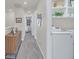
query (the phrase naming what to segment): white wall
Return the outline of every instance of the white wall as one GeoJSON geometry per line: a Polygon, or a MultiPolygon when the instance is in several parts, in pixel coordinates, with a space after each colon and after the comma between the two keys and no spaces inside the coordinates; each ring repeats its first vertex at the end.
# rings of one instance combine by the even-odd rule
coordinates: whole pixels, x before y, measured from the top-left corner
{"type": "Polygon", "coordinates": [[[47,55],[46,53],[47,58],[45,59],[52,59],[52,52],[51,54],[52,50],[51,47],[52,49],[51,45],[51,41],[50,38],[51,40],[50,30],[52,22],[52,16],[51,12],[52,12],[51,4],[52,0],[46,0],[46,5],[47,7],[46,8],[47,12],[46,10],[47,14],[47,33],[45,34],[47,34],[46,38],[47,38],[46,42],[47,46],[46,49],[47,47],[47,55]]]}
{"type": "Polygon", "coordinates": [[[15,21],[17,17],[18,19],[18,17],[21,18],[22,18],[22,23],[16,23],[15,26],[16,28],[17,26],[18,30],[22,31],[22,40],[24,40],[25,32],[25,16],[24,18],[25,14],[25,11],[21,8],[16,8],[15,11],[15,21]]]}
{"type": "Polygon", "coordinates": [[[9,33],[11,31],[11,27],[15,26],[15,13],[12,11],[6,11],[5,14],[5,34],[9,33]]]}
{"type": "Polygon", "coordinates": [[[34,27],[35,23],[33,22],[35,22],[34,17],[32,13],[27,13],[23,10],[25,9],[19,8],[14,9],[16,10],[6,12],[5,15],[6,13],[5,18],[6,16],[5,21],[6,19],[5,24],[6,28],[5,31],[6,29],[6,34],[10,32],[11,31],[10,28],[13,27],[17,27],[18,29],[18,30],[22,31],[22,40],[24,40],[25,32],[25,31],[29,30],[27,29],[28,27],[26,25],[26,16],[31,16],[32,18],[32,24],[31,24],[33,36],[34,34],[35,30],[34,32],[35,28],[34,27]],[[16,18],[22,18],[22,23],[16,23],[16,18]]]}
{"type": "Polygon", "coordinates": [[[10,12],[6,12],[5,15],[6,20],[5,21],[5,25],[6,27],[10,26],[14,26],[15,23],[14,18],[15,20],[15,15],[13,11],[8,11],[10,12]]]}
{"type": "Polygon", "coordinates": [[[34,13],[31,14],[32,18],[32,22],[31,25],[32,35],[34,35],[36,39],[36,29],[37,29],[36,26],[37,26],[36,19],[36,14],[34,13]]]}
{"type": "Polygon", "coordinates": [[[5,17],[5,22],[6,30],[5,28],[6,32],[6,35],[9,31],[10,33],[10,27],[17,27],[18,29],[18,30],[22,31],[22,41],[24,39],[25,33],[25,22],[24,24],[25,20],[25,16],[24,18],[25,13],[23,9],[19,8],[21,9],[16,9],[12,11],[9,11],[5,13],[6,15],[5,14],[6,19],[5,17]],[[22,23],[16,23],[16,19],[17,17],[22,18],[22,23]],[[8,28],[8,29],[7,30],[7,28],[8,28]]]}
{"type": "Polygon", "coordinates": [[[24,26],[24,17],[25,13],[23,9],[19,8],[18,7],[15,11],[15,21],[17,17],[18,18],[22,18],[22,23],[16,23],[16,25],[15,25],[19,30],[23,30],[24,28],[23,24],[24,26]]]}
{"type": "MultiPolygon", "coordinates": [[[[37,39],[36,39],[39,46],[44,57],[44,59],[46,59],[46,32],[47,32],[47,20],[46,20],[46,1],[45,0],[42,0],[39,2],[39,5],[37,6],[36,15],[37,15],[37,13],[42,13],[42,25],[41,26],[38,26],[38,23],[36,27],[36,31],[37,33],[36,33],[37,39]]],[[[37,22],[37,18],[36,18],[36,22],[37,22]]],[[[37,17],[37,16],[36,17],[37,17]]]]}

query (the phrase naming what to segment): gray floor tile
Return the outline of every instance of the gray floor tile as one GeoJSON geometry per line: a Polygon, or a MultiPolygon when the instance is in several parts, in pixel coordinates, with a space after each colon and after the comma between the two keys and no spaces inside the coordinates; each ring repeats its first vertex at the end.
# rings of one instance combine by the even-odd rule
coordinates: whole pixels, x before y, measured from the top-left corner
{"type": "Polygon", "coordinates": [[[20,48],[16,59],[43,59],[43,57],[39,48],[37,44],[35,39],[34,38],[31,34],[32,33],[26,33],[24,41],[22,43],[20,48]]]}

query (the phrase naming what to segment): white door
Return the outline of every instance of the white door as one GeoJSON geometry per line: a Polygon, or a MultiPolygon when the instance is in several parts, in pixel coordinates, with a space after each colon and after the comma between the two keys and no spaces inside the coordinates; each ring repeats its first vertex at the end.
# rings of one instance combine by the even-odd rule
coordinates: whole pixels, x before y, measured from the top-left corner
{"type": "Polygon", "coordinates": [[[73,39],[72,35],[68,34],[57,34],[55,35],[56,34],[52,35],[53,44],[52,49],[52,54],[53,52],[52,59],[74,59],[74,48],[73,39]]]}
{"type": "Polygon", "coordinates": [[[27,17],[26,16],[26,21],[27,31],[29,32],[30,31],[31,33],[31,16],[27,17]]]}

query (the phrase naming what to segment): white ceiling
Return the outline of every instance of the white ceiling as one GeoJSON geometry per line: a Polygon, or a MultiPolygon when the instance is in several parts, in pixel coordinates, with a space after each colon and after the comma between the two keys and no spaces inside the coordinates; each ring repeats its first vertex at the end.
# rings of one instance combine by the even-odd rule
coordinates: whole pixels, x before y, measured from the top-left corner
{"type": "Polygon", "coordinates": [[[26,12],[29,11],[34,11],[36,8],[40,0],[5,0],[5,6],[6,10],[10,9],[23,8],[26,12]],[[26,6],[25,4],[24,6],[24,2],[27,2],[26,6]]]}

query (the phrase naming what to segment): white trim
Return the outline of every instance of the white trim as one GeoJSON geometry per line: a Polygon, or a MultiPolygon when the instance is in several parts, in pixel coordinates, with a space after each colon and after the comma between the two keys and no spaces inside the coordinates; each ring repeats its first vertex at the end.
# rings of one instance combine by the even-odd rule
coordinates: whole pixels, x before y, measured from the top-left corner
{"type": "Polygon", "coordinates": [[[25,37],[25,31],[22,31],[21,41],[22,40],[23,41],[25,37]]]}
{"type": "MultiPolygon", "coordinates": [[[[40,47],[39,43],[38,43],[37,39],[35,39],[40,50],[44,58],[45,59],[45,56],[41,48],[40,47]]],[[[36,38],[37,38],[37,37],[36,36],[36,38]]]]}
{"type": "Polygon", "coordinates": [[[46,38],[46,42],[47,46],[46,47],[47,51],[46,55],[46,59],[52,59],[51,46],[51,42],[50,44],[51,40],[50,42],[51,36],[50,35],[50,31],[52,19],[51,11],[52,12],[51,4],[52,0],[46,0],[46,13],[47,19],[46,17],[47,23],[47,31],[46,36],[47,34],[46,38]]]}

